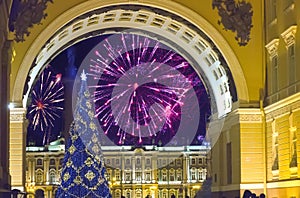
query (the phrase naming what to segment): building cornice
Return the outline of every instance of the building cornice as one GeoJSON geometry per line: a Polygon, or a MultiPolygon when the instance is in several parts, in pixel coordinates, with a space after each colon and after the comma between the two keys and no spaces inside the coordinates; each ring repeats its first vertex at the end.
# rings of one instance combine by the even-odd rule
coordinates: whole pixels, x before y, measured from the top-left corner
{"type": "Polygon", "coordinates": [[[300,93],[298,93],[291,96],[277,102],[266,107],[265,106],[266,120],[269,121],[275,118],[281,117],[285,115],[300,109],[300,93]]]}

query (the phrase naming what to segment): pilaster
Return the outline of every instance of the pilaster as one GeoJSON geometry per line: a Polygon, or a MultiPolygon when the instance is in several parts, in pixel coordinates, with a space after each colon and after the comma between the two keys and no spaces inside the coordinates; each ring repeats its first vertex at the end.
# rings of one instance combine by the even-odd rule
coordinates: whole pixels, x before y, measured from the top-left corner
{"type": "Polygon", "coordinates": [[[27,125],[25,119],[25,114],[26,110],[23,108],[13,108],[11,109],[10,110],[10,140],[9,138],[10,149],[9,160],[10,164],[9,168],[11,176],[11,180],[12,188],[14,189],[18,189],[22,191],[24,191],[25,183],[26,151],[26,127],[27,125]]]}

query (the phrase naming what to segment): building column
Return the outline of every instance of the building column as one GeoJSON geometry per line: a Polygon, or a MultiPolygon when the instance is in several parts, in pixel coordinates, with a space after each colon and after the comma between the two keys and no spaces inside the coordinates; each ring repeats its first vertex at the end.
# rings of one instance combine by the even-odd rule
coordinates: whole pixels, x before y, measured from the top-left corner
{"type": "Polygon", "coordinates": [[[10,109],[10,137],[9,141],[10,147],[10,153],[9,158],[10,166],[9,166],[11,177],[11,181],[12,189],[18,189],[22,191],[24,191],[25,184],[25,180],[26,152],[26,129],[27,125],[25,119],[25,114],[26,110],[23,108],[14,108],[10,109]]]}
{"type": "Polygon", "coordinates": [[[8,32],[7,25],[9,14],[9,5],[10,1],[3,1],[0,4],[0,84],[1,88],[0,101],[0,118],[1,122],[0,129],[0,161],[0,197],[8,197],[11,189],[9,169],[9,111],[8,107],[10,86],[10,67],[12,50],[11,49],[11,41],[8,40],[8,32]]]}

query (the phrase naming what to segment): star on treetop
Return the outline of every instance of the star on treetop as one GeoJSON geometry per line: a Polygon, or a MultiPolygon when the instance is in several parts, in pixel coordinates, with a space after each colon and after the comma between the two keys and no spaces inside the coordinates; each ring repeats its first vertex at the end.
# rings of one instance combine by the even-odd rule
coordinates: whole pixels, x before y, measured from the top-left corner
{"type": "Polygon", "coordinates": [[[80,76],[82,81],[86,81],[87,80],[87,76],[84,70],[83,70],[81,74],[81,76],[80,76]]]}

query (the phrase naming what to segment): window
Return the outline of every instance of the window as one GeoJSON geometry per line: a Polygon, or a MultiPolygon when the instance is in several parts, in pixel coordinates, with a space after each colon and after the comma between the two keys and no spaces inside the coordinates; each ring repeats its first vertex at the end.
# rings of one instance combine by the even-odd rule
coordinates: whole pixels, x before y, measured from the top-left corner
{"type": "Polygon", "coordinates": [[[64,158],[60,158],[59,162],[60,164],[58,165],[62,166],[64,161],[64,158]]]}
{"type": "Polygon", "coordinates": [[[120,160],[118,159],[116,159],[116,165],[120,165],[120,160]]]}
{"type": "Polygon", "coordinates": [[[126,172],[125,175],[125,181],[131,181],[131,173],[130,172],[126,172]]]}
{"type": "Polygon", "coordinates": [[[191,160],[191,164],[194,165],[196,164],[196,162],[195,158],[192,158],[191,160]]]}
{"type": "Polygon", "coordinates": [[[36,164],[38,166],[42,166],[43,164],[43,160],[41,159],[37,159],[36,164]]]}
{"type": "Polygon", "coordinates": [[[295,50],[295,43],[294,43],[290,45],[287,50],[288,50],[288,59],[287,57],[288,61],[289,73],[288,80],[289,78],[289,84],[292,84],[296,82],[296,67],[295,50]]]}
{"type": "Polygon", "coordinates": [[[136,163],[137,161],[137,165],[140,165],[141,163],[140,157],[139,159],[138,157],[136,163]]]}
{"type": "Polygon", "coordinates": [[[229,143],[227,143],[226,148],[227,165],[227,183],[230,184],[232,183],[232,147],[231,142],[229,143]]]}
{"type": "Polygon", "coordinates": [[[136,179],[134,180],[138,181],[141,181],[141,174],[142,176],[141,172],[137,172],[135,173],[136,179]]]}
{"type": "Polygon", "coordinates": [[[111,176],[111,172],[110,174],[111,170],[109,169],[107,169],[106,176],[107,180],[109,181],[111,176]]]}
{"type": "Polygon", "coordinates": [[[175,174],[173,169],[172,168],[169,172],[169,180],[171,181],[175,181],[175,174]]]}
{"type": "Polygon", "coordinates": [[[162,181],[167,181],[167,173],[165,169],[162,173],[162,181]]]}
{"type": "Polygon", "coordinates": [[[271,22],[275,19],[277,18],[277,8],[276,3],[277,5],[277,0],[270,0],[270,9],[271,7],[270,11],[270,15],[271,19],[270,17],[271,21],[269,22],[271,22]]]}
{"type": "Polygon", "coordinates": [[[146,176],[145,180],[147,181],[151,181],[151,172],[146,172],[145,176],[146,176]]]}
{"type": "Polygon", "coordinates": [[[182,174],[181,170],[177,170],[177,171],[176,175],[177,181],[181,181],[182,179],[182,174]]]}
{"type": "Polygon", "coordinates": [[[198,172],[198,180],[203,181],[205,178],[205,174],[203,169],[199,169],[198,172]]]}
{"type": "Polygon", "coordinates": [[[151,162],[149,158],[146,159],[146,164],[149,165],[151,165],[151,162]]]}
{"type": "Polygon", "coordinates": [[[51,166],[55,166],[55,159],[50,159],[50,164],[51,166]]]}
{"type": "Polygon", "coordinates": [[[126,159],[126,165],[130,165],[130,159],[126,159]]]}
{"type": "Polygon", "coordinates": [[[196,170],[193,168],[191,171],[191,180],[196,180],[196,170]]]}
{"type": "Polygon", "coordinates": [[[294,25],[286,29],[281,35],[286,45],[287,53],[287,57],[288,75],[288,83],[289,85],[295,83],[296,81],[296,62],[295,51],[296,35],[297,27],[298,26],[294,25]]]}
{"type": "Polygon", "coordinates": [[[39,183],[43,183],[43,171],[40,169],[36,171],[36,182],[39,183]]]}
{"type": "Polygon", "coordinates": [[[198,162],[201,166],[203,164],[203,160],[204,159],[200,158],[199,157],[198,162]]]}
{"type": "Polygon", "coordinates": [[[273,159],[272,170],[278,170],[279,166],[278,157],[278,132],[276,132],[276,124],[275,120],[274,120],[271,125],[272,127],[272,151],[273,157],[272,157],[273,159]]]}
{"type": "Polygon", "coordinates": [[[49,178],[49,183],[51,184],[55,184],[56,182],[56,171],[52,169],[51,171],[50,169],[49,178]]]}
{"type": "Polygon", "coordinates": [[[115,174],[116,181],[119,181],[120,179],[120,171],[118,170],[114,170],[116,171],[115,174]]]}
{"type": "Polygon", "coordinates": [[[297,167],[297,136],[296,134],[297,130],[295,126],[294,128],[293,117],[293,113],[292,113],[289,118],[290,126],[290,155],[291,153],[290,160],[291,158],[290,163],[290,167],[297,167]]]}
{"type": "Polygon", "coordinates": [[[268,78],[268,82],[269,86],[268,87],[268,92],[270,96],[278,91],[278,84],[279,78],[278,80],[279,75],[278,74],[279,70],[278,59],[278,53],[279,39],[277,38],[269,42],[266,46],[269,56],[268,67],[268,74],[270,74],[270,76],[268,78]]]}
{"type": "Polygon", "coordinates": [[[271,64],[272,66],[271,65],[272,75],[271,77],[272,81],[271,87],[272,89],[272,93],[274,93],[278,91],[278,55],[274,55],[276,56],[273,56],[271,60],[271,64]]]}
{"type": "Polygon", "coordinates": [[[176,161],[176,165],[179,166],[181,166],[181,159],[177,159],[176,161]]]}

